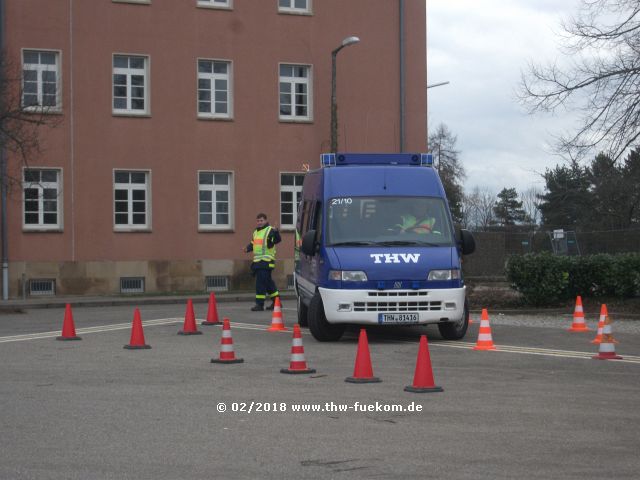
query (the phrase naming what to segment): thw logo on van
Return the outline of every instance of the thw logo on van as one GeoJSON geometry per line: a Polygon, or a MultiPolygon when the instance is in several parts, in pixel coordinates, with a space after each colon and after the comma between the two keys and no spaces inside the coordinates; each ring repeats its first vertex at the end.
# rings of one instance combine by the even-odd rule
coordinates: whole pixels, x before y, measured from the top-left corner
{"type": "Polygon", "coordinates": [[[374,259],[374,263],[378,264],[383,263],[418,263],[419,258],[421,254],[419,253],[410,254],[408,253],[400,253],[390,254],[382,253],[380,254],[370,254],[370,257],[374,259]],[[382,260],[384,257],[384,262],[382,260]]]}

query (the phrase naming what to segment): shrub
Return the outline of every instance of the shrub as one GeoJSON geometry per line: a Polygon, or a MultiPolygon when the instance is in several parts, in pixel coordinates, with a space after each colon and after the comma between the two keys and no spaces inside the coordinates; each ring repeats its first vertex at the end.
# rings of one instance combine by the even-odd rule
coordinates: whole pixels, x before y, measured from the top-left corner
{"type": "Polygon", "coordinates": [[[640,295],[640,254],[630,253],[613,255],[607,254],[574,257],[556,256],[549,253],[514,255],[509,258],[506,265],[506,275],[513,288],[522,294],[526,303],[537,305],[554,304],[575,298],[575,296],[592,297],[613,296],[623,298],[628,298],[640,295]]]}

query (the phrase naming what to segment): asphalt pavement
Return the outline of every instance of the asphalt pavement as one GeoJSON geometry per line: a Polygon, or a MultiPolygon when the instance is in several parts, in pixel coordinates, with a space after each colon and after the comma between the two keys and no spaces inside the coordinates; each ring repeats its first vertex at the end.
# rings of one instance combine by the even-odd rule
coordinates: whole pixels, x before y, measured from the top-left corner
{"type": "MultiPolygon", "coordinates": [[[[478,332],[478,315],[464,340],[456,342],[442,340],[435,327],[368,328],[372,368],[382,382],[358,385],[343,381],[353,373],[359,329],[351,329],[339,343],[318,343],[303,329],[305,357],[314,374],[286,375],[279,371],[290,364],[291,332],[267,332],[271,312],[250,312],[250,301],[222,301],[218,305],[219,316],[231,318],[235,354],[245,362],[228,366],[210,363],[220,352],[221,327],[199,325],[206,315],[206,302],[194,304],[201,334],[187,337],[176,335],[184,322],[185,304],[139,304],[149,350],[130,351],[122,348],[129,340],[134,305],[74,306],[75,327],[82,341],[57,342],[64,315],[63,306],[0,314],[0,399],[0,479],[153,479],[270,478],[440,478],[464,479],[637,478],[640,462],[636,447],[640,444],[640,323],[617,319],[613,325],[616,351],[623,361],[593,361],[596,318],[587,317],[590,333],[568,333],[571,314],[505,315],[489,312],[496,352],[473,351],[478,332]],[[403,391],[413,380],[420,335],[427,333],[434,381],[445,392],[416,394],[403,391]]],[[[293,300],[284,300],[284,320],[289,329],[297,317],[293,300]]]]}

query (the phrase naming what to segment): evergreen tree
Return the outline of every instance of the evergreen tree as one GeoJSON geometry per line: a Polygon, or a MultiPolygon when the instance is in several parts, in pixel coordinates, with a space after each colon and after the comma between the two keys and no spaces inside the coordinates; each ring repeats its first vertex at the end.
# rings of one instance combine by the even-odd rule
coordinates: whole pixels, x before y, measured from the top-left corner
{"type": "Polygon", "coordinates": [[[497,195],[498,200],[494,208],[494,212],[497,223],[503,226],[509,226],[525,220],[526,214],[522,207],[522,202],[518,200],[518,194],[515,188],[505,188],[497,195]]]}

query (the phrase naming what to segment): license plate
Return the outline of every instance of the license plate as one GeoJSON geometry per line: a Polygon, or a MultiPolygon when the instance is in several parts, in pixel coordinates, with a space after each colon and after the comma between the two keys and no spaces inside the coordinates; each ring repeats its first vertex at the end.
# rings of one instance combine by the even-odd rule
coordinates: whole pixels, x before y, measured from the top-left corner
{"type": "Polygon", "coordinates": [[[391,323],[418,323],[419,317],[418,313],[378,313],[378,321],[380,324],[391,323]]]}

